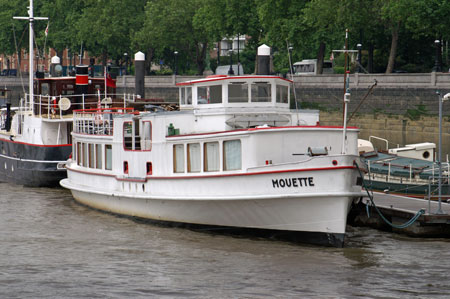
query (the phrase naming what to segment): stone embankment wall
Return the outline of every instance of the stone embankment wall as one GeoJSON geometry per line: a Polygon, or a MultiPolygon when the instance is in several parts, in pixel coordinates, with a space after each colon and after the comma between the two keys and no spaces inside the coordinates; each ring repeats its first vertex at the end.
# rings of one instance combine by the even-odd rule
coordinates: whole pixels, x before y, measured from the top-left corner
{"type": "MultiPolygon", "coordinates": [[[[347,115],[351,117],[349,125],[361,128],[360,138],[367,139],[372,135],[389,140],[389,147],[403,146],[407,144],[425,142],[434,142],[438,147],[439,135],[439,93],[443,96],[450,91],[450,73],[433,73],[429,74],[351,74],[350,79],[350,102],[347,115]],[[377,84],[368,95],[369,90],[376,79],[377,84]]],[[[307,76],[295,77],[296,95],[301,107],[320,109],[320,121],[322,125],[342,125],[344,82],[343,75],[324,75],[320,76],[307,76]]],[[[444,158],[450,151],[450,101],[443,102],[442,142],[444,158]]],[[[384,148],[384,143],[376,143],[377,148],[384,148]]]]}

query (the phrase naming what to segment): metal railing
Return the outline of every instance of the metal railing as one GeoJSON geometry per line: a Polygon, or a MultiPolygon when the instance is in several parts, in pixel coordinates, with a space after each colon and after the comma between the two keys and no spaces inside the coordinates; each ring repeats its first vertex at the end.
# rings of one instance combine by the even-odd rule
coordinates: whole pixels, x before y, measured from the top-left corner
{"type": "Polygon", "coordinates": [[[76,133],[94,135],[113,136],[113,128],[114,116],[117,115],[132,113],[134,112],[134,108],[100,108],[98,109],[87,109],[75,110],[73,113],[73,132],[76,133]]]}

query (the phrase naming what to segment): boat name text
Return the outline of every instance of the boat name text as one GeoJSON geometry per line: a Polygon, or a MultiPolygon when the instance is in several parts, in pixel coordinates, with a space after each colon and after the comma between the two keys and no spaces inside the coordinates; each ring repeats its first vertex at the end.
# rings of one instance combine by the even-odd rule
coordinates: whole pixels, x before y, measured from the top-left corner
{"type": "Polygon", "coordinates": [[[313,177],[302,177],[298,178],[294,178],[276,179],[272,179],[272,182],[273,188],[297,187],[309,187],[314,186],[313,177]]]}

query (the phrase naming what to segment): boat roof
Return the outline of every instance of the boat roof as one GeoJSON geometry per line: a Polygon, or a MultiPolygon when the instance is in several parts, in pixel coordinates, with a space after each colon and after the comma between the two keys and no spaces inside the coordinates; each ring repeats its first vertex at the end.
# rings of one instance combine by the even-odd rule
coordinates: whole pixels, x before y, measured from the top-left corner
{"type": "Polygon", "coordinates": [[[208,82],[225,81],[239,81],[253,79],[262,79],[283,80],[287,82],[292,83],[293,81],[283,78],[279,76],[269,75],[247,75],[239,76],[217,75],[213,75],[205,78],[204,78],[193,80],[182,82],[175,84],[178,86],[183,86],[199,84],[208,82]]]}

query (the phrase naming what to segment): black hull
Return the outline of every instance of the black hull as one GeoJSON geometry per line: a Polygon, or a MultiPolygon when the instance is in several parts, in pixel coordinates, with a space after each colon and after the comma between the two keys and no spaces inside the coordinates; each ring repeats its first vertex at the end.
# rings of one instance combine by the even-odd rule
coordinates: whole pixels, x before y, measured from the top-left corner
{"type": "Polygon", "coordinates": [[[72,149],[71,145],[45,146],[40,146],[0,139],[0,181],[22,185],[30,187],[55,187],[59,186],[59,181],[66,177],[66,169],[57,169],[58,163],[65,161],[69,158],[72,149]]]}

